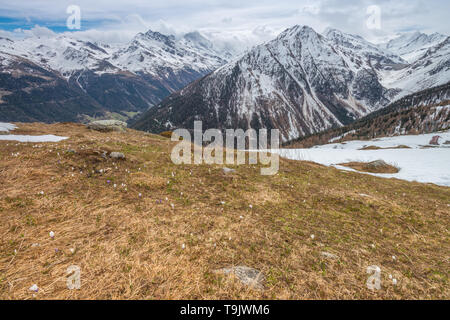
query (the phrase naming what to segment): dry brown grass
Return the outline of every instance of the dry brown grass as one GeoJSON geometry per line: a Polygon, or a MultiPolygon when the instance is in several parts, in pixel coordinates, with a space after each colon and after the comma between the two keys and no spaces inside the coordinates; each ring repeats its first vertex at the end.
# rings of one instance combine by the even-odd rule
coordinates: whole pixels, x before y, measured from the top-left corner
{"type": "Polygon", "coordinates": [[[411,147],[404,145],[399,145],[394,147],[390,147],[382,148],[377,146],[369,145],[371,146],[366,146],[362,148],[361,148],[357,150],[379,150],[396,149],[410,149],[411,147]]]}
{"type": "Polygon", "coordinates": [[[0,299],[333,299],[448,299],[450,189],[431,185],[384,179],[304,162],[281,160],[279,173],[274,176],[261,176],[258,164],[235,167],[236,173],[224,175],[221,166],[174,166],[169,157],[172,143],[163,137],[129,130],[125,133],[98,133],[76,124],[20,124],[17,133],[69,135],[71,139],[59,143],[33,144],[0,141],[0,299]],[[265,291],[254,291],[227,277],[216,274],[214,270],[233,265],[245,265],[263,271],[266,276],[265,291]],[[375,264],[382,269],[382,290],[373,292],[366,288],[366,267],[375,264]],[[67,290],[65,274],[69,265],[81,266],[81,290],[67,290]],[[125,162],[105,159],[96,153],[102,150],[120,151],[127,155],[125,162]],[[28,289],[34,282],[41,288],[34,298],[28,289]],[[339,259],[329,259],[321,255],[323,251],[336,254],[339,259]],[[396,287],[388,277],[391,273],[399,281],[396,287]],[[57,234],[53,241],[48,235],[51,230],[57,234]]]}
{"type": "Polygon", "coordinates": [[[401,170],[397,167],[389,164],[387,164],[380,166],[375,166],[369,162],[349,162],[347,163],[343,163],[339,164],[339,165],[351,168],[355,170],[363,172],[376,173],[387,173],[385,174],[393,173],[397,173],[401,170]]]}
{"type": "Polygon", "coordinates": [[[382,149],[381,147],[370,145],[371,146],[366,146],[359,149],[357,150],[378,150],[382,149]]]}

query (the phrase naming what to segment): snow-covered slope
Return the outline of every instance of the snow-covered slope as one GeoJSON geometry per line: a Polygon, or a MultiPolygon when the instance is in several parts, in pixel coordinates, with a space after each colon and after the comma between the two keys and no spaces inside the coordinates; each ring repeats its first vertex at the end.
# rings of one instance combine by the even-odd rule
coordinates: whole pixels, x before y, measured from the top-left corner
{"type": "Polygon", "coordinates": [[[220,53],[215,50],[212,43],[197,32],[187,34],[180,39],[176,39],[175,36],[168,36],[157,32],[149,31],[145,33],[140,33],[133,39],[129,45],[113,53],[111,59],[107,59],[110,63],[122,69],[136,73],[145,73],[157,75],[163,70],[175,72],[182,70],[191,70],[203,74],[214,70],[218,67],[226,63],[226,60],[220,57],[220,53]]]}
{"type": "Polygon", "coordinates": [[[385,88],[394,88],[402,90],[396,95],[396,98],[422,90],[447,83],[450,81],[450,37],[446,37],[443,41],[429,48],[416,60],[407,67],[400,70],[383,71],[381,74],[382,79],[381,82],[385,88]]]}
{"type": "Polygon", "coordinates": [[[440,43],[445,40],[448,36],[442,34],[436,33],[429,35],[419,32],[412,32],[403,34],[392,40],[387,43],[380,45],[380,47],[390,51],[400,56],[404,59],[410,63],[414,62],[424,54],[430,48],[440,43]]]}
{"type": "Polygon", "coordinates": [[[190,69],[200,72],[209,72],[226,63],[225,59],[221,57],[221,53],[215,49],[212,43],[197,32],[190,33],[179,39],[172,35],[165,35],[150,30],[146,32],[137,34],[130,43],[123,45],[109,45],[89,42],[62,35],[54,37],[45,37],[41,38],[33,37],[15,41],[0,37],[0,51],[25,58],[45,68],[58,71],[65,77],[69,77],[75,72],[88,69],[100,74],[128,71],[135,73],[144,73],[155,74],[161,69],[170,69],[175,72],[185,69],[190,69]]]}

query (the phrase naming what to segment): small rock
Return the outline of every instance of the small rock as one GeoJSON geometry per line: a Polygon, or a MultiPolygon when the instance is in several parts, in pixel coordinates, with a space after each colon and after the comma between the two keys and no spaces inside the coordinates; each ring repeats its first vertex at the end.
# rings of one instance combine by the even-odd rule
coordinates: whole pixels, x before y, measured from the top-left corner
{"type": "Polygon", "coordinates": [[[334,254],[327,252],[321,252],[321,255],[328,258],[334,259],[338,259],[338,256],[334,254]]]}
{"type": "Polygon", "coordinates": [[[126,158],[124,154],[120,152],[111,152],[109,156],[110,158],[117,159],[124,159],[126,158]]]}
{"type": "Polygon", "coordinates": [[[33,284],[29,289],[29,290],[34,292],[38,292],[39,289],[37,285],[35,284],[33,284]]]}
{"type": "Polygon", "coordinates": [[[433,136],[429,143],[431,145],[439,145],[439,139],[441,139],[441,137],[439,136],[433,136]]]}
{"type": "Polygon", "coordinates": [[[98,121],[95,121],[88,124],[87,127],[89,129],[98,131],[102,132],[123,131],[127,128],[127,124],[124,122],[116,120],[102,120],[98,121]]]}
{"type": "Polygon", "coordinates": [[[223,171],[225,174],[236,172],[235,171],[235,169],[232,169],[225,167],[224,166],[223,171]]]}
{"type": "Polygon", "coordinates": [[[235,266],[237,267],[225,268],[215,271],[215,273],[221,273],[227,275],[233,275],[237,277],[243,284],[258,290],[264,290],[264,284],[265,278],[263,274],[259,271],[255,269],[244,266],[235,266]]]}

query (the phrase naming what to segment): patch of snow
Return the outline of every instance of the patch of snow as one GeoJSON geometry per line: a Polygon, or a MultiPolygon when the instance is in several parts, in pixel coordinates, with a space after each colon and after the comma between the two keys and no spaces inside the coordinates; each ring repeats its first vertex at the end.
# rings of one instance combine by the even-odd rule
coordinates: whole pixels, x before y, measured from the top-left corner
{"type": "Polygon", "coordinates": [[[339,169],[388,178],[395,178],[410,181],[415,181],[423,183],[433,183],[439,185],[450,187],[450,171],[447,166],[450,162],[450,147],[443,145],[433,148],[420,148],[420,146],[428,145],[432,137],[438,135],[442,137],[441,141],[450,140],[450,130],[445,132],[427,134],[412,136],[403,136],[383,138],[370,141],[350,141],[340,144],[330,144],[308,149],[280,149],[271,151],[279,153],[282,157],[293,160],[310,161],[322,164],[328,166],[333,166],[339,169]],[[354,162],[370,162],[381,159],[400,168],[399,173],[389,174],[382,174],[361,172],[339,165],[341,163],[354,162]],[[384,148],[389,147],[395,147],[399,145],[407,145],[411,149],[391,149],[369,150],[357,150],[368,145],[372,145],[384,148]]]}
{"type": "Polygon", "coordinates": [[[439,147],[445,147],[446,145],[442,144],[446,141],[450,141],[450,130],[442,132],[438,132],[426,134],[416,135],[404,135],[389,137],[378,138],[373,140],[366,141],[360,140],[356,140],[348,141],[341,143],[335,143],[316,146],[312,148],[317,149],[346,149],[357,150],[369,146],[374,146],[382,148],[391,148],[396,147],[402,145],[407,146],[411,148],[420,148],[424,146],[428,146],[431,139],[435,136],[440,136],[439,142],[441,143],[439,147]]]}
{"type": "Polygon", "coordinates": [[[14,124],[0,122],[0,132],[8,132],[17,128],[14,124]]]}
{"type": "Polygon", "coordinates": [[[32,143],[41,142],[59,142],[63,140],[68,139],[68,137],[63,137],[52,135],[42,135],[38,136],[22,135],[0,135],[0,140],[14,141],[25,142],[34,142],[32,143]]]}

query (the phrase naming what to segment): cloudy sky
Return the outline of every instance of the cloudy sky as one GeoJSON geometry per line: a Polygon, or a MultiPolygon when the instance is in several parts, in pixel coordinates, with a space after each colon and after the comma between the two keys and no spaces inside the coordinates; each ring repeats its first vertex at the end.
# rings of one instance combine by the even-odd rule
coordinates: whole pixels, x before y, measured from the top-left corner
{"type": "Polygon", "coordinates": [[[69,16],[66,11],[69,5],[78,5],[81,10],[81,30],[76,31],[78,36],[106,42],[126,42],[137,33],[151,29],[165,33],[179,34],[196,30],[216,40],[235,41],[251,45],[271,39],[283,30],[296,24],[309,25],[320,33],[328,26],[347,32],[359,34],[371,41],[378,42],[391,38],[400,32],[420,31],[428,33],[436,32],[450,34],[450,24],[448,16],[450,9],[450,1],[446,0],[269,0],[124,0],[0,0],[0,35],[15,38],[37,35],[42,36],[65,32],[75,32],[67,29],[66,21],[69,16]],[[367,9],[372,6],[378,6],[380,10],[380,25],[375,27],[373,23],[377,17],[375,12],[367,9]]]}

